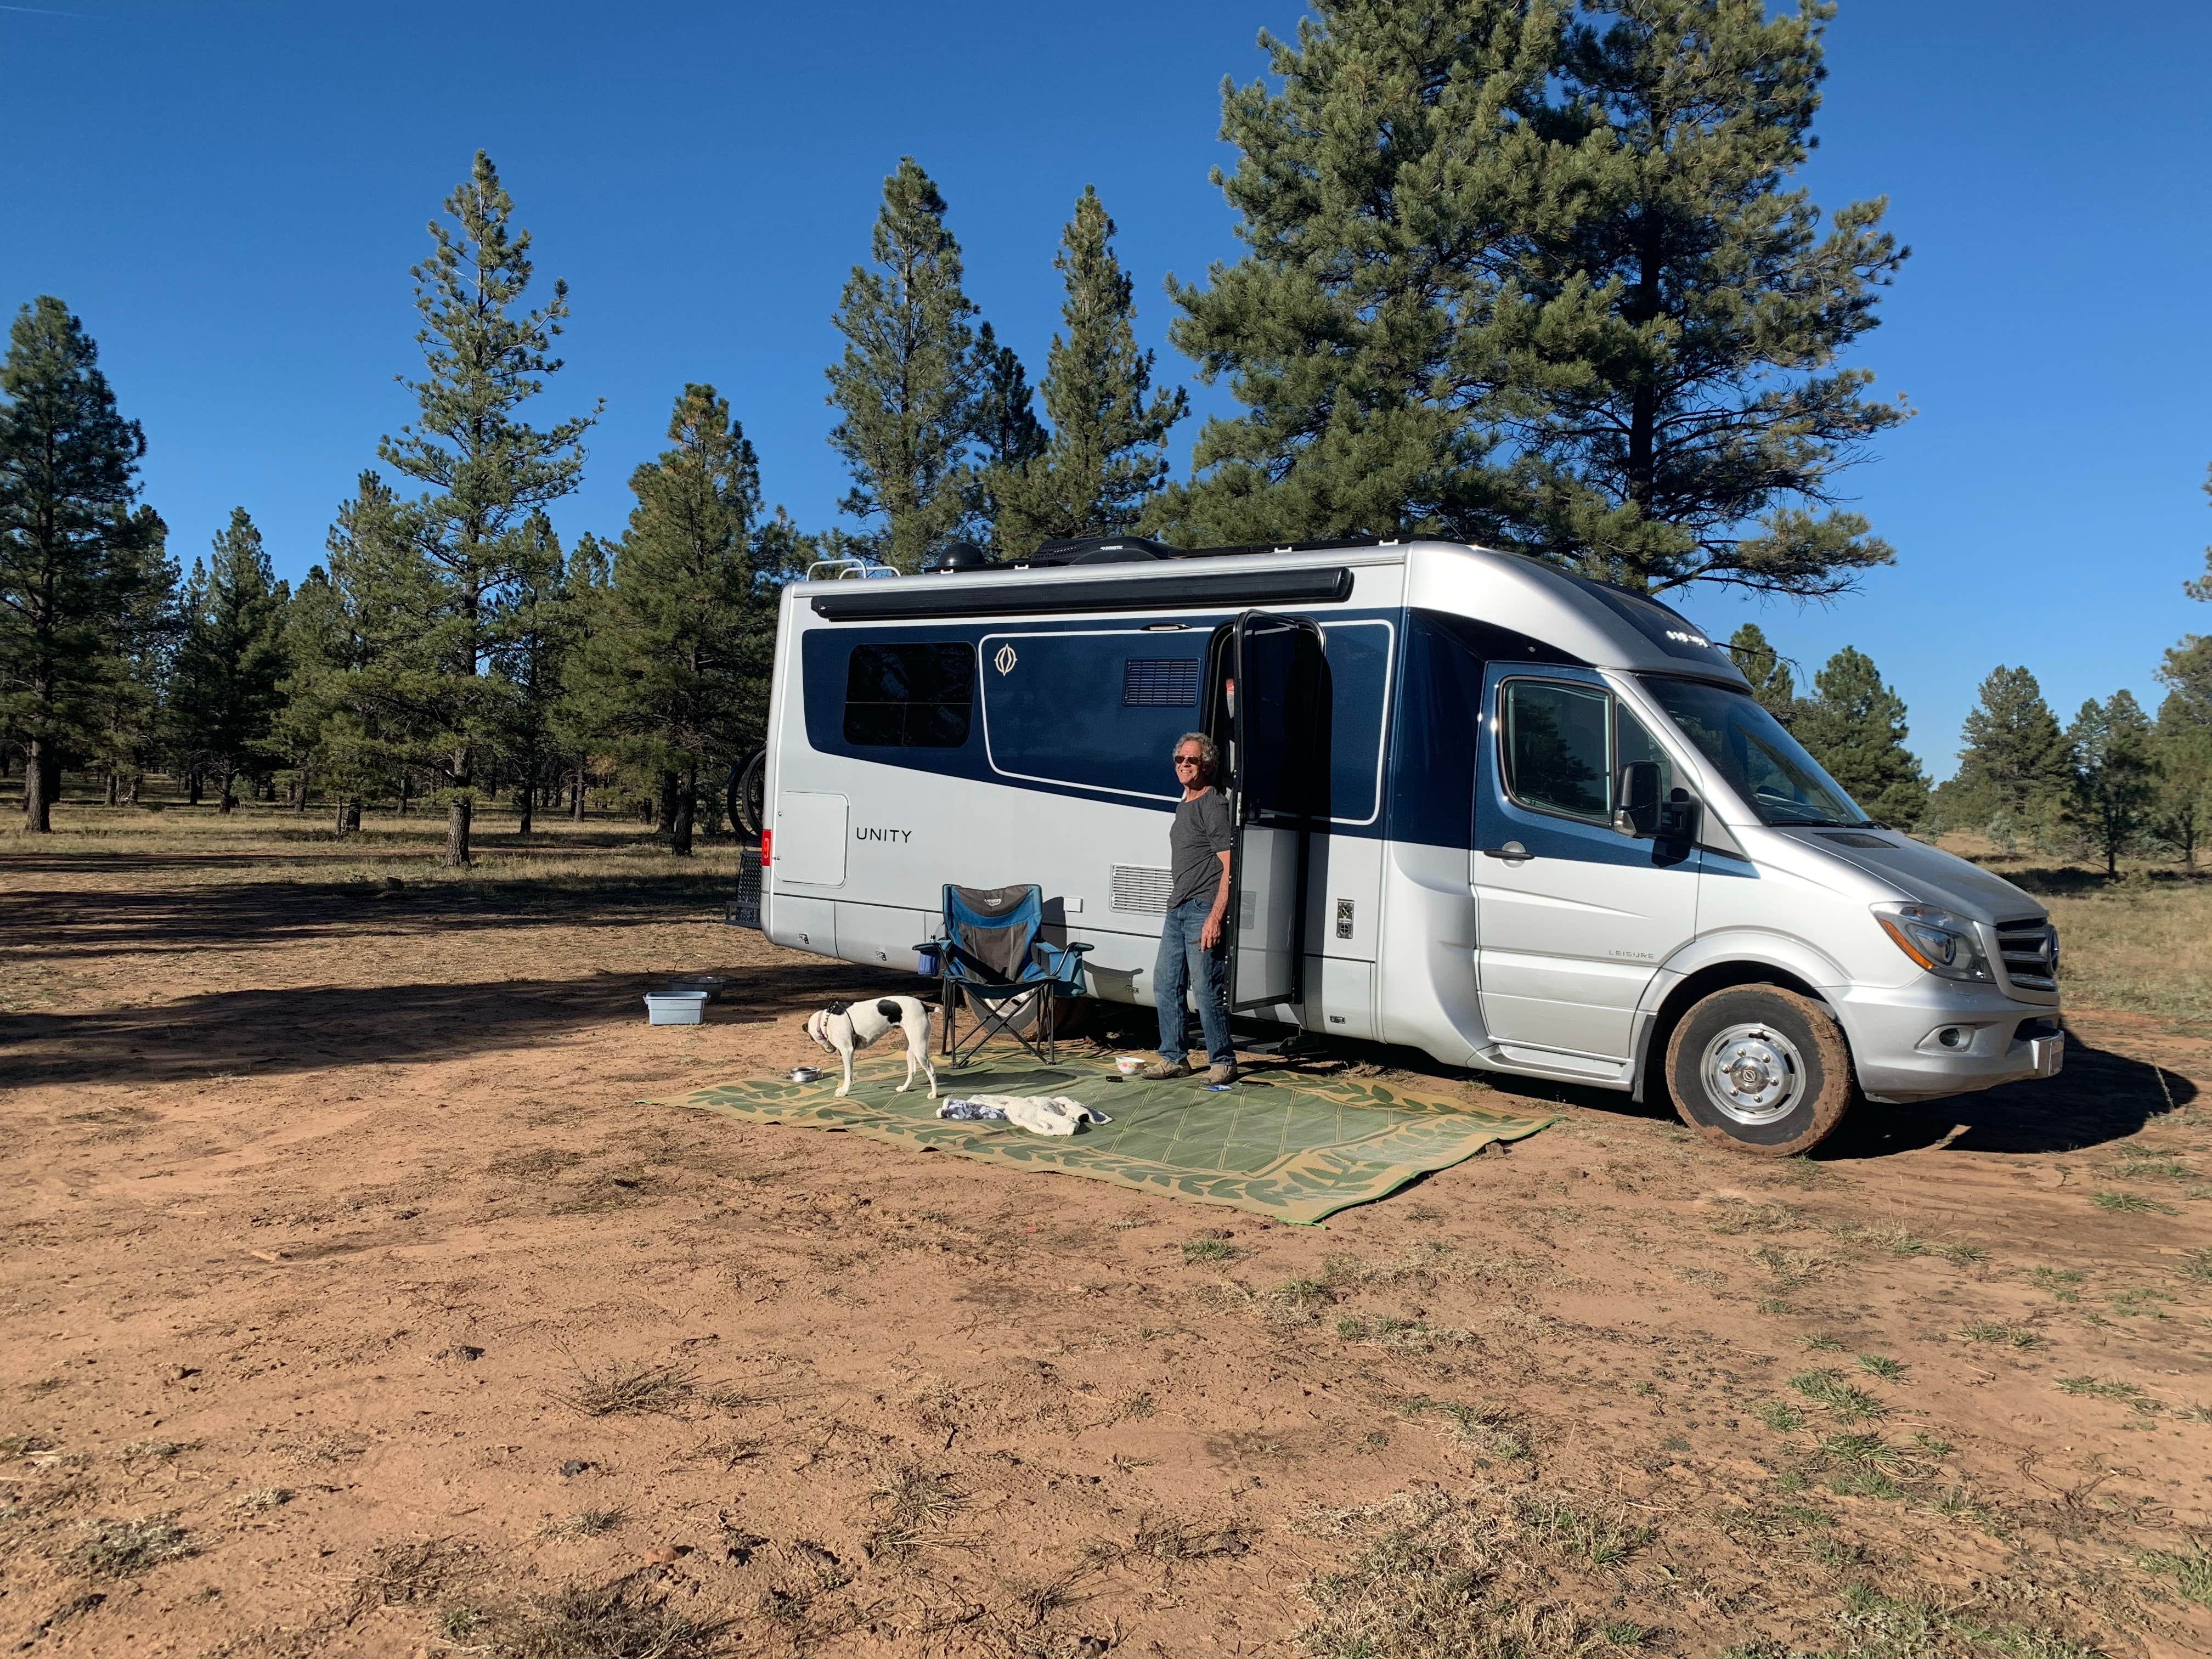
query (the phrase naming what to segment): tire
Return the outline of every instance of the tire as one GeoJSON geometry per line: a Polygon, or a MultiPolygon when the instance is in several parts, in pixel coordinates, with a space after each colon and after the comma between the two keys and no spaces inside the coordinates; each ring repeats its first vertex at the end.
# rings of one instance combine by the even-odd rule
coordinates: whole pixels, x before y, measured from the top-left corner
{"type": "Polygon", "coordinates": [[[1781,1158],[1808,1152],[1832,1133],[1851,1105],[1855,1092],[1848,1047],[1840,1027],[1825,1007],[1810,998],[1776,987],[1754,984],[1719,990],[1695,1003],[1677,1024],[1666,1048],[1665,1064],[1669,1095],[1680,1118],[1709,1139],[1755,1156],[1781,1158]]]}

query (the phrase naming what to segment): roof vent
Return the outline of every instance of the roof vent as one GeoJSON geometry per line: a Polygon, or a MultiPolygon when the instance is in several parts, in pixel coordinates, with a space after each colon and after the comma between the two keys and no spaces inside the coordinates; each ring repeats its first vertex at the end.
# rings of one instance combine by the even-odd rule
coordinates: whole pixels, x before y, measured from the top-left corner
{"type": "Polygon", "coordinates": [[[992,562],[982,549],[970,542],[955,541],[924,560],[921,568],[924,573],[945,573],[974,571],[989,567],[992,562]]]}

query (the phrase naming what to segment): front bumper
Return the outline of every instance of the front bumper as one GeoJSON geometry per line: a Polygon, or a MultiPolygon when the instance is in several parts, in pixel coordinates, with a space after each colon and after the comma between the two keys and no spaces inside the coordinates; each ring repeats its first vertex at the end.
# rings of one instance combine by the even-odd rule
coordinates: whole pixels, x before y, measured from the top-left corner
{"type": "Polygon", "coordinates": [[[1983,1090],[2016,1081],[2057,1075],[2063,1065],[2066,1044],[2056,1004],[2021,1002],[1994,988],[1940,985],[1935,981],[1899,988],[1850,988],[1826,993],[1850,1039],[1859,1086],[1869,1100],[1884,1103],[1915,1102],[1983,1090]]]}

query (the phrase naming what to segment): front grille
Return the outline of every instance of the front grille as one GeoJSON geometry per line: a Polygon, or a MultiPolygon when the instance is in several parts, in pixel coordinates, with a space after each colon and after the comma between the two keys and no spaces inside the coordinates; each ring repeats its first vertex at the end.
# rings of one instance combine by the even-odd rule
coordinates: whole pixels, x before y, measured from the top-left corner
{"type": "Polygon", "coordinates": [[[1115,865],[1111,867],[1111,908],[1116,911],[1131,914],[1166,915],[1173,888],[1173,877],[1171,870],[1115,865]]]}
{"type": "Polygon", "coordinates": [[[2059,946],[2056,931],[2047,921],[2035,920],[1998,923],[1996,928],[2000,954],[2006,978],[2016,988],[2045,992],[2056,992],[2059,946]]]}

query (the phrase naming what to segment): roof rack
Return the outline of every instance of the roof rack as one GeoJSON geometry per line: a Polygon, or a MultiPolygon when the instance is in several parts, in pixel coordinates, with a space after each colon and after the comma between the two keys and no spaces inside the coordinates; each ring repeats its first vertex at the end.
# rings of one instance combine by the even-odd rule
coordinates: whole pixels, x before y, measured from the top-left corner
{"type": "Polygon", "coordinates": [[[808,567],[805,578],[807,581],[825,580],[863,580],[896,576],[898,573],[891,568],[866,558],[856,557],[841,557],[814,562],[808,567]]]}

